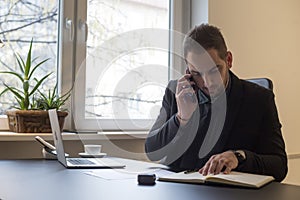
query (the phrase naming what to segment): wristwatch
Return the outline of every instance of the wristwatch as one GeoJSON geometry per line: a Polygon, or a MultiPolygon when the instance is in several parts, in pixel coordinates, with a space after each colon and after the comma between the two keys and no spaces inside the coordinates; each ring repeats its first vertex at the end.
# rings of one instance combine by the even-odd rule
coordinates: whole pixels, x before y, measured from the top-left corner
{"type": "Polygon", "coordinates": [[[237,151],[233,151],[233,152],[235,155],[238,161],[238,165],[239,164],[243,163],[246,159],[246,155],[244,151],[240,150],[235,150],[237,151]]]}

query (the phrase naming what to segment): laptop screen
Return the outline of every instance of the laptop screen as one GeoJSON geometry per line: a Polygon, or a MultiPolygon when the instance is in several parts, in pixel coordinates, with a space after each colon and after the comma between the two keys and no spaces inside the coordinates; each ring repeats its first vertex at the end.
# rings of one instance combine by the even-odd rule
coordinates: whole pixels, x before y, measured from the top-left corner
{"type": "Polygon", "coordinates": [[[53,138],[56,149],[58,161],[62,163],[62,164],[66,166],[67,165],[66,163],[65,150],[64,152],[63,142],[62,138],[61,131],[58,120],[57,113],[56,109],[50,109],[48,112],[50,120],[52,131],[53,138]]]}

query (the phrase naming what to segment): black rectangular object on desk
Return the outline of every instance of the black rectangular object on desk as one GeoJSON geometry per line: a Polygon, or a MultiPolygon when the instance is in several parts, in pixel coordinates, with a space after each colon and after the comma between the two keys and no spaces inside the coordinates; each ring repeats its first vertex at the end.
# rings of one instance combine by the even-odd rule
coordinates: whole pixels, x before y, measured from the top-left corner
{"type": "Polygon", "coordinates": [[[154,174],[138,174],[138,181],[139,185],[154,185],[156,180],[156,175],[154,174]]]}

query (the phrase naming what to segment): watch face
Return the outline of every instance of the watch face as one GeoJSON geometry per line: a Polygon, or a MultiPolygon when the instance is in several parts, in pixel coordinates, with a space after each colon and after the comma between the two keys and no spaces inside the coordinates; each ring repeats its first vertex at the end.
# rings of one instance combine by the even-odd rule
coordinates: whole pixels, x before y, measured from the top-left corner
{"type": "Polygon", "coordinates": [[[241,164],[245,159],[245,158],[240,152],[236,151],[234,153],[237,158],[239,164],[241,164]]]}

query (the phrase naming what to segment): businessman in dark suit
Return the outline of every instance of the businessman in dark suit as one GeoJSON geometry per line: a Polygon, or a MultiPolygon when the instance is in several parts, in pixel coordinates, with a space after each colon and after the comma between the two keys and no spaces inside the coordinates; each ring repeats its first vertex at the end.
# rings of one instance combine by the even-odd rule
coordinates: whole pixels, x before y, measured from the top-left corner
{"type": "Polygon", "coordinates": [[[188,33],[184,41],[184,58],[186,62],[186,74],[177,80],[170,81],[166,89],[159,115],[146,140],[145,149],[150,160],[159,160],[168,165],[175,171],[199,169],[199,173],[205,174],[217,174],[221,172],[228,173],[232,170],[273,176],[278,181],[282,181],[287,173],[287,158],[285,150],[285,144],[281,132],[281,125],[279,120],[273,92],[257,85],[240,79],[230,71],[233,59],[232,53],[228,51],[223,36],[218,28],[207,24],[198,25],[188,33]]]}

